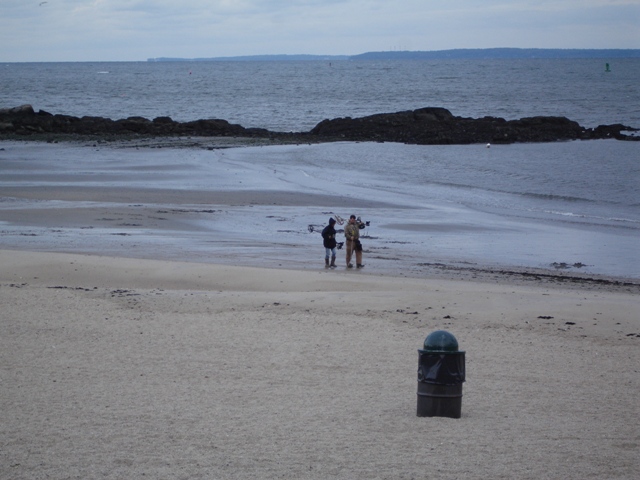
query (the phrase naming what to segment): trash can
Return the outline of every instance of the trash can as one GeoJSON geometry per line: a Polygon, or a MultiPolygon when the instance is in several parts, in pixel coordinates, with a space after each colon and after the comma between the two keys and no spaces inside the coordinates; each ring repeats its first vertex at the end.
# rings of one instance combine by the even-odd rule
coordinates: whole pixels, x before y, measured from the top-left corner
{"type": "Polygon", "coordinates": [[[465,351],[458,351],[458,343],[454,335],[444,330],[437,330],[427,336],[424,342],[424,349],[418,349],[419,356],[417,400],[417,417],[431,417],[435,416],[457,418],[461,418],[462,390],[462,385],[465,380],[465,351]]]}

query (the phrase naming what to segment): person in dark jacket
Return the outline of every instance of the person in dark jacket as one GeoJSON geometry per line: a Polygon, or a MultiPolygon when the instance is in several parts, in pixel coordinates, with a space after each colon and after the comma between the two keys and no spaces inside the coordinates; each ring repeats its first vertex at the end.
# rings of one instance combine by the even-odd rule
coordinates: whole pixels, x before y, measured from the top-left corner
{"type": "Polygon", "coordinates": [[[325,248],[325,268],[335,268],[336,251],[337,243],[335,238],[336,232],[334,225],[336,221],[332,216],[329,220],[329,224],[324,228],[322,232],[323,244],[325,248]]]}

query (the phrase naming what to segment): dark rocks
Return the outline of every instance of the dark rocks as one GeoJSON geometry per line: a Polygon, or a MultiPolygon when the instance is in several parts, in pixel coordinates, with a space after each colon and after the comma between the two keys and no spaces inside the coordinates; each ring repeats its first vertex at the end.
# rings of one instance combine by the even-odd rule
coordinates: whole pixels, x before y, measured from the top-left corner
{"type": "Polygon", "coordinates": [[[0,109],[0,136],[81,135],[108,137],[136,136],[143,137],[163,136],[168,137],[244,137],[303,142],[326,142],[340,140],[394,142],[412,144],[451,144],[549,142],[566,140],[614,138],[621,140],[640,140],[638,136],[626,135],[622,132],[638,131],[620,124],[600,126],[594,129],[587,129],[564,117],[550,117],[540,116],[508,121],[498,117],[484,117],[479,119],[456,117],[444,108],[424,108],[393,113],[378,114],[354,119],[349,117],[322,121],[309,132],[288,133],[274,132],[265,129],[247,128],[219,119],[203,119],[187,122],[177,122],[168,117],[158,117],[151,120],[137,116],[116,120],[101,117],[56,115],[41,110],[37,112],[28,104],[14,108],[0,109]]]}
{"type": "Polygon", "coordinates": [[[637,132],[638,130],[619,124],[614,124],[612,125],[600,125],[594,129],[590,129],[585,132],[587,138],[601,139],[604,138],[614,138],[620,140],[640,140],[640,137],[636,136],[631,136],[623,134],[624,131],[637,132]]]}
{"type": "Polygon", "coordinates": [[[158,136],[245,136],[265,135],[266,130],[262,131],[258,129],[246,129],[239,125],[231,124],[225,120],[213,119],[200,120],[183,123],[176,122],[168,117],[158,117],[152,121],[143,117],[135,116],[117,120],[100,117],[84,116],[80,118],[66,115],[55,115],[42,111],[36,113],[30,105],[26,105],[19,107],[0,110],[0,134],[32,135],[38,133],[58,134],[116,136],[125,135],[158,136]]]}
{"type": "Polygon", "coordinates": [[[27,104],[28,105],[23,105],[16,107],[4,109],[0,109],[0,115],[32,115],[35,113],[32,106],[27,104]]]}
{"type": "Polygon", "coordinates": [[[638,139],[622,135],[622,131],[634,129],[620,125],[603,126],[593,130],[583,128],[579,124],[564,117],[531,117],[508,121],[502,118],[486,117],[478,119],[458,117],[453,116],[448,110],[440,108],[425,108],[417,110],[375,115],[359,118],[340,118],[332,120],[325,120],[310,131],[311,135],[340,137],[345,140],[398,142],[413,144],[451,144],[549,142],[567,140],[605,138],[638,139]]]}

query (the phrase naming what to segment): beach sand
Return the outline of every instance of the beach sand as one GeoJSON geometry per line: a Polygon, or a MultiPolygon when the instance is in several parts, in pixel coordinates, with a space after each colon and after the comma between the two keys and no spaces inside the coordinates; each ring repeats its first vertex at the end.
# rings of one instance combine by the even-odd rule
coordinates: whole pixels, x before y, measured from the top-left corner
{"type": "Polygon", "coordinates": [[[547,281],[519,285],[475,281],[405,278],[320,269],[301,271],[72,254],[0,250],[0,367],[0,479],[59,478],[212,478],[409,479],[413,478],[632,479],[640,477],[640,343],[639,296],[621,288],[567,288],[547,281]],[[454,333],[467,358],[461,419],[416,417],[417,351],[429,333],[440,328],[454,333]]]}

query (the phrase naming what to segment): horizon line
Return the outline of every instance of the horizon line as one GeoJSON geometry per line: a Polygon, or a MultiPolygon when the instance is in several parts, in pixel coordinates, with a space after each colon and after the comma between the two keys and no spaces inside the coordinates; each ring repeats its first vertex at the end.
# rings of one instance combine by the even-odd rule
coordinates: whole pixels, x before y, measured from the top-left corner
{"type": "MultiPolygon", "coordinates": [[[[127,63],[163,61],[225,61],[259,59],[297,57],[304,57],[313,60],[331,59],[340,60],[360,59],[363,57],[375,55],[379,56],[422,55],[434,55],[433,59],[446,59],[446,57],[436,57],[436,55],[445,55],[449,53],[470,53],[491,52],[496,53],[503,52],[507,53],[544,52],[551,53],[555,52],[578,53],[617,53],[634,54],[629,56],[617,55],[616,58],[640,58],[640,48],[556,48],[534,47],[503,47],[469,48],[458,48],[434,50],[391,50],[369,51],[357,54],[313,54],[303,53],[289,54],[285,53],[236,55],[204,57],[184,57],[162,56],[136,60],[36,60],[14,61],[0,61],[1,64],[22,63],[86,63],[90,62],[105,63],[127,63]]],[[[514,55],[515,56],[497,56],[487,57],[499,59],[532,58],[514,55]]],[[[590,55],[586,57],[559,57],[562,58],[599,58],[595,55],[590,55]]],[[[463,55],[459,55],[449,59],[470,58],[463,55]]],[[[556,58],[551,55],[545,58],[556,58]]]]}

